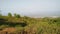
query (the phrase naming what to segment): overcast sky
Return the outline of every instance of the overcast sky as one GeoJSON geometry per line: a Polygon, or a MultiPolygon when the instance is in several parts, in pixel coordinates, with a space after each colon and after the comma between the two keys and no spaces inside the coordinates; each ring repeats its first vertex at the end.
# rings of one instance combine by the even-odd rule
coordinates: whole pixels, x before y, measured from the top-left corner
{"type": "Polygon", "coordinates": [[[60,16],[60,0],[0,0],[0,9],[2,12],[2,14],[7,15],[8,12],[11,12],[12,14],[17,13],[23,15],[34,17],[38,17],[49,16],[60,16]]]}

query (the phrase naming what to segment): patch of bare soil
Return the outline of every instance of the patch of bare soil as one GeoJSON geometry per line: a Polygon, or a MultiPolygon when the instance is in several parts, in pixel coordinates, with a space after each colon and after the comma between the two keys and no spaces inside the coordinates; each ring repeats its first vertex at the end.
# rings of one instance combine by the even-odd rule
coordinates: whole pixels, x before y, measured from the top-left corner
{"type": "Polygon", "coordinates": [[[13,32],[17,29],[16,28],[10,27],[8,28],[6,28],[1,31],[11,32],[13,32]]]}

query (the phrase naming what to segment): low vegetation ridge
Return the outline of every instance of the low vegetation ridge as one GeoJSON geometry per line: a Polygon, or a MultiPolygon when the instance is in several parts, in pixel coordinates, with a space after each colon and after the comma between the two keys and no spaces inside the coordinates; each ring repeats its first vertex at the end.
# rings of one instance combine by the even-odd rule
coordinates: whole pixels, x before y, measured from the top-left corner
{"type": "Polygon", "coordinates": [[[32,18],[27,16],[23,16],[23,17],[18,14],[14,14],[14,15],[13,17],[11,13],[8,13],[8,16],[6,16],[0,15],[0,34],[60,34],[60,17],[54,18],[45,17],[43,18],[32,18]]]}

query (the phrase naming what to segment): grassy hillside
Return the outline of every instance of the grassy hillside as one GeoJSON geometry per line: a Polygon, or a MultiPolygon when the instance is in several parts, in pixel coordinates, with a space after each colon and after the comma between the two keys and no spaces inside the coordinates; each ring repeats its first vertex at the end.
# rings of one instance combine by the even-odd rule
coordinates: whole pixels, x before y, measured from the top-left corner
{"type": "Polygon", "coordinates": [[[22,17],[18,15],[18,17],[15,13],[15,16],[12,16],[10,13],[9,16],[0,16],[0,34],[6,34],[4,33],[9,34],[60,34],[60,17],[56,18],[47,18],[49,17],[41,18],[31,18],[26,16],[22,17]]]}

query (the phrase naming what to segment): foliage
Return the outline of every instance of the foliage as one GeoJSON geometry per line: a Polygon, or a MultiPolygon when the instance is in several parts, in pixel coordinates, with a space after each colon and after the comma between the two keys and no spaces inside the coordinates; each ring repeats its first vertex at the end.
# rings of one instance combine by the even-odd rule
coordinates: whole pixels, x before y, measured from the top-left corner
{"type": "Polygon", "coordinates": [[[7,16],[12,17],[12,14],[10,13],[7,14],[9,15],[7,16]]]}
{"type": "MultiPolygon", "coordinates": [[[[9,14],[9,17],[8,16],[2,16],[2,19],[4,19],[4,20],[0,20],[0,29],[8,28],[8,27],[13,27],[13,28],[16,28],[16,31],[12,33],[15,33],[18,34],[18,33],[21,34],[21,33],[23,34],[24,33],[24,34],[60,34],[60,17],[57,18],[48,18],[48,17],[45,17],[45,18],[31,18],[31,17],[27,17],[27,16],[21,17],[19,14],[14,14],[14,16],[11,16],[11,14],[9,14]],[[2,22],[1,21],[2,21],[2,22]],[[1,24],[2,23],[2,24],[1,24]]],[[[2,31],[2,30],[1,31],[2,31]]]]}
{"type": "Polygon", "coordinates": [[[13,17],[20,18],[20,15],[15,13],[14,15],[15,16],[13,17]]]}

